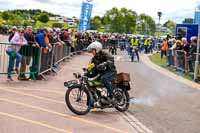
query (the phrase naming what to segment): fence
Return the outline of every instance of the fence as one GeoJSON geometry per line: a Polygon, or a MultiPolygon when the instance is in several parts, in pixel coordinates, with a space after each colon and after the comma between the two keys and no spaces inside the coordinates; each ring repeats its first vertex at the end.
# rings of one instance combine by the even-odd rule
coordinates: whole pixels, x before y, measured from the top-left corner
{"type": "MultiPolygon", "coordinates": [[[[45,49],[43,49],[41,50],[41,54],[40,61],[41,59],[40,70],[40,75],[44,75],[43,74],[49,71],[53,71],[56,72],[55,68],[57,67],[59,63],[70,57],[71,51],[71,46],[65,44],[63,45],[53,45],[53,47],[46,52],[45,53],[45,49]]],[[[77,52],[76,50],[75,52],[77,52]]],[[[81,51],[81,48],[80,49],[81,51]]]]}
{"type": "Polygon", "coordinates": [[[18,73],[21,75],[26,74],[30,74],[35,81],[35,74],[37,74],[39,70],[39,65],[40,50],[39,48],[35,48],[28,45],[22,46],[20,50],[18,52],[19,45],[15,45],[8,43],[0,43],[0,75],[6,74],[11,75],[18,73]],[[29,67],[31,62],[32,64],[32,65],[29,72],[26,71],[26,66],[29,65],[29,67]],[[14,72],[14,67],[19,71],[14,72]]]}
{"type": "Polygon", "coordinates": [[[123,42],[118,39],[113,40],[111,39],[107,39],[109,40],[101,41],[101,42],[103,46],[104,49],[107,49],[113,46],[119,47],[122,43],[123,42]]]}
{"type": "Polygon", "coordinates": [[[65,44],[61,46],[62,45],[54,45],[53,43],[53,47],[48,49],[44,48],[39,48],[33,47],[29,45],[22,46],[18,52],[15,52],[12,50],[9,51],[9,48],[16,48],[17,45],[15,45],[8,43],[0,43],[0,75],[12,75],[17,74],[22,75],[29,74],[32,79],[35,80],[38,75],[44,76],[43,74],[49,71],[50,72],[55,71],[54,67],[58,67],[58,64],[68,58],[70,58],[71,54],[79,53],[85,48],[81,45],[76,45],[76,49],[74,53],[71,53],[71,46],[65,44]],[[15,68],[18,68],[19,72],[20,73],[14,72],[14,66],[15,64],[15,68]]]}
{"type": "MultiPolygon", "coordinates": [[[[167,52],[167,57],[168,65],[173,67],[178,71],[180,71],[186,73],[190,72],[190,74],[194,74],[194,67],[196,58],[196,54],[190,55],[188,55],[185,51],[181,50],[175,50],[169,49],[167,52]]],[[[199,73],[200,75],[200,70],[199,73]]]]}

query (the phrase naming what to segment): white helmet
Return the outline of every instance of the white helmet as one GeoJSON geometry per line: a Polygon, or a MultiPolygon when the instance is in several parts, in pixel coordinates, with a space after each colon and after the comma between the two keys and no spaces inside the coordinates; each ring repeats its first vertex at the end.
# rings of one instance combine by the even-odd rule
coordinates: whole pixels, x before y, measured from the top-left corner
{"type": "Polygon", "coordinates": [[[97,41],[96,41],[92,43],[87,47],[88,52],[91,52],[92,50],[96,50],[97,52],[101,50],[103,49],[101,48],[103,48],[101,43],[97,41]]]}

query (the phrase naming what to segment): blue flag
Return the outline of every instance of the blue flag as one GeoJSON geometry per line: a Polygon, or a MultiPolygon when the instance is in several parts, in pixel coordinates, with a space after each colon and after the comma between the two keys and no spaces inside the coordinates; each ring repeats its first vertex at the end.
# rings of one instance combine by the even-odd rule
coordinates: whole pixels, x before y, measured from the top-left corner
{"type": "Polygon", "coordinates": [[[79,26],[79,30],[80,32],[84,32],[90,29],[90,22],[92,11],[93,6],[92,1],[93,0],[87,0],[87,1],[82,3],[82,8],[80,20],[79,26]]]}

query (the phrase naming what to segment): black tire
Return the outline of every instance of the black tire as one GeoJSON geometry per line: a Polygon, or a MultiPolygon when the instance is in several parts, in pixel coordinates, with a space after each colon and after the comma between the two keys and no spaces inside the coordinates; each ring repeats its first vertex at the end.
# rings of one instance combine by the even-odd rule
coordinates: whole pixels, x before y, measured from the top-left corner
{"type": "Polygon", "coordinates": [[[70,102],[70,93],[71,93],[73,89],[80,89],[78,88],[69,88],[66,93],[65,98],[66,105],[67,105],[70,110],[74,113],[78,115],[85,115],[90,112],[91,107],[90,102],[90,95],[88,91],[84,89],[83,91],[82,89],[83,93],[84,91],[87,96],[87,109],[85,111],[81,111],[74,108],[70,102]]]}
{"type": "Polygon", "coordinates": [[[120,106],[115,106],[115,109],[119,111],[120,112],[124,112],[128,110],[129,108],[130,103],[129,102],[129,93],[126,91],[124,91],[122,92],[124,97],[125,97],[125,101],[124,105],[123,103],[124,107],[122,107],[119,105],[120,106]]]}

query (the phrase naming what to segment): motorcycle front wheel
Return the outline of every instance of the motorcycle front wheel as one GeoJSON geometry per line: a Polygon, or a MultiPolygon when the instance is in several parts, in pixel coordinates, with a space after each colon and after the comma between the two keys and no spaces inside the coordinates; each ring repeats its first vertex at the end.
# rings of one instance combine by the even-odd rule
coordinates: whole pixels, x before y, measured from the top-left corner
{"type": "Polygon", "coordinates": [[[90,101],[90,97],[89,93],[86,89],[74,88],[69,88],[66,93],[65,98],[66,104],[70,110],[74,113],[78,115],[86,115],[89,111],[90,113],[91,106],[90,101]]]}

